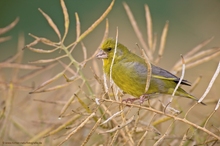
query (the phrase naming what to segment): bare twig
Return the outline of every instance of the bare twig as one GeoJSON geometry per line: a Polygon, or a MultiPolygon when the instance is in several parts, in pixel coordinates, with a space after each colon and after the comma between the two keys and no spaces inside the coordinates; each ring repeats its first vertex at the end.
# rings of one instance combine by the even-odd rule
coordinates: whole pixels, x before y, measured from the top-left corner
{"type": "Polygon", "coordinates": [[[145,5],[145,11],[146,19],[147,27],[148,41],[148,45],[152,52],[153,53],[152,49],[153,51],[153,29],[152,20],[150,12],[148,5],[145,5]]]}
{"type": "Polygon", "coordinates": [[[19,20],[19,17],[17,17],[12,23],[8,25],[4,28],[0,28],[0,35],[5,33],[10,30],[14,27],[15,27],[19,20]]]}
{"type": "Polygon", "coordinates": [[[59,39],[60,40],[61,40],[61,36],[59,30],[51,18],[39,8],[38,10],[41,12],[48,22],[48,23],[53,29],[57,35],[59,39]]]}
{"type": "Polygon", "coordinates": [[[76,21],[76,40],[80,38],[79,37],[81,33],[80,25],[80,21],[79,18],[78,13],[75,13],[76,21]]]}
{"type": "Polygon", "coordinates": [[[140,146],[144,139],[147,135],[148,133],[148,129],[150,129],[149,126],[150,128],[151,123],[154,118],[156,114],[155,112],[152,116],[150,121],[149,124],[148,128],[142,136],[139,141],[137,145],[138,146],[140,146]]]}
{"type": "Polygon", "coordinates": [[[217,77],[220,72],[220,61],[218,65],[218,66],[208,86],[209,87],[207,87],[205,92],[199,100],[198,103],[201,103],[209,92],[211,88],[214,83],[214,81],[215,81],[217,77]]]}
{"type": "Polygon", "coordinates": [[[175,97],[175,94],[181,83],[184,77],[185,73],[185,62],[183,57],[181,54],[182,62],[182,73],[177,85],[176,86],[172,94],[172,99],[171,97],[170,102],[172,102],[173,98],[174,95],[175,97]]]}
{"type": "Polygon", "coordinates": [[[112,129],[105,131],[105,133],[111,133],[123,128],[124,127],[129,124],[134,120],[134,116],[131,117],[131,118],[124,123],[115,127],[112,129]]]}
{"type": "Polygon", "coordinates": [[[94,134],[95,129],[96,130],[99,125],[101,121],[101,119],[100,117],[93,127],[84,141],[81,146],[87,145],[86,144],[91,136],[93,134],[94,134]]]}
{"type": "Polygon", "coordinates": [[[206,133],[211,136],[215,137],[216,139],[220,140],[220,137],[217,135],[213,133],[205,128],[198,125],[193,122],[190,121],[184,118],[177,117],[173,115],[164,113],[164,112],[154,109],[150,107],[146,107],[135,104],[126,103],[122,103],[117,101],[105,99],[103,99],[104,101],[114,103],[121,104],[129,106],[132,106],[138,108],[142,108],[140,109],[146,110],[162,115],[173,118],[175,121],[179,121],[185,123],[194,127],[197,129],[198,129],[206,133]]]}
{"type": "Polygon", "coordinates": [[[118,37],[118,28],[117,26],[116,33],[115,46],[113,58],[110,66],[110,88],[113,84],[112,73],[114,61],[116,56],[117,51],[118,37]]]}
{"type": "Polygon", "coordinates": [[[69,134],[68,135],[59,145],[61,145],[65,142],[73,135],[87,123],[91,118],[95,116],[95,113],[93,113],[85,119],[82,123],[69,134]]]}
{"type": "Polygon", "coordinates": [[[212,113],[210,114],[205,122],[204,126],[203,127],[205,128],[208,122],[217,110],[219,107],[220,103],[220,99],[219,99],[217,104],[216,105],[216,106],[212,113]]]}
{"type": "Polygon", "coordinates": [[[142,46],[146,52],[148,57],[149,57],[150,60],[152,60],[152,55],[147,46],[142,35],[141,31],[139,29],[135,19],[128,5],[124,2],[123,4],[127,14],[131,23],[138,38],[139,39],[142,46]]]}
{"type": "Polygon", "coordinates": [[[169,21],[167,21],[164,27],[161,37],[160,46],[158,54],[158,57],[155,61],[156,64],[159,62],[163,54],[165,46],[167,35],[169,23],[169,21]]]}
{"type": "Polygon", "coordinates": [[[64,35],[61,42],[63,43],[67,35],[69,28],[69,17],[68,12],[66,6],[64,2],[64,0],[60,0],[61,6],[63,11],[64,19],[64,26],[65,30],[64,35]]]}

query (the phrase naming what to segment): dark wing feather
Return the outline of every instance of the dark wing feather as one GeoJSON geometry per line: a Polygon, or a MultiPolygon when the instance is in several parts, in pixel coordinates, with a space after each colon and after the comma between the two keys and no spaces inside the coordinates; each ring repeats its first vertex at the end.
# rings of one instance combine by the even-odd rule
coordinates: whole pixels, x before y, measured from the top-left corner
{"type": "MultiPolygon", "coordinates": [[[[171,73],[159,67],[152,65],[152,75],[153,77],[162,79],[169,80],[173,81],[177,83],[179,82],[180,78],[179,78],[171,73]]],[[[181,84],[190,86],[192,84],[186,80],[183,79],[181,83],[181,84]]]]}

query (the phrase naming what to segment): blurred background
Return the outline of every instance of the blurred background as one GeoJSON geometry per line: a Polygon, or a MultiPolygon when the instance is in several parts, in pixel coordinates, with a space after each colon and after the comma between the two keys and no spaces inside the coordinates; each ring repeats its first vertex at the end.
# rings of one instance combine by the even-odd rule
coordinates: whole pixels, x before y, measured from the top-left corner
{"type": "MultiPolygon", "coordinates": [[[[210,1],[204,0],[186,0],[182,1],[172,0],[166,1],[144,0],[133,1],[127,0],[116,0],[112,10],[107,17],[109,21],[109,28],[110,26],[109,36],[114,38],[116,34],[116,26],[119,30],[119,41],[132,50],[138,47],[134,44],[139,42],[135,34],[124,8],[122,2],[126,2],[130,8],[145,39],[147,40],[145,12],[144,5],[147,4],[150,10],[153,23],[153,32],[160,36],[166,21],[169,21],[169,29],[163,57],[158,65],[166,70],[170,70],[176,62],[176,61],[180,59],[180,54],[184,54],[202,42],[214,36],[214,38],[203,50],[215,47],[220,47],[220,0],[214,0],[210,1]]],[[[63,15],[59,0],[36,0],[38,1],[28,0],[16,1],[10,0],[0,0],[0,28],[6,27],[18,17],[19,17],[19,22],[14,28],[0,37],[11,36],[12,38],[6,42],[0,43],[0,60],[1,62],[13,55],[17,52],[17,47],[19,35],[24,35],[26,45],[35,40],[28,35],[30,33],[40,37],[48,38],[53,41],[58,41],[58,38],[38,9],[39,8],[51,17],[59,29],[62,35],[64,32],[63,19],[63,15]]],[[[102,14],[104,12],[111,2],[110,0],[97,0],[89,1],[83,0],[77,1],[69,0],[65,0],[69,15],[70,21],[70,28],[65,44],[67,45],[75,41],[76,37],[76,29],[75,12],[78,13],[81,25],[81,32],[83,32],[95,22],[102,14]]],[[[192,82],[200,75],[202,75],[202,79],[198,87],[193,93],[197,98],[201,97],[208,85],[216,69],[220,57],[219,56],[192,69],[186,69],[185,78],[192,82]]],[[[88,56],[91,56],[96,50],[102,40],[105,29],[105,21],[104,21],[83,40],[88,52],[88,56]]],[[[55,57],[50,54],[38,54],[25,49],[22,63],[26,64],[30,61],[35,61],[39,59],[51,58],[55,57]]],[[[218,99],[220,94],[220,77],[218,77],[206,99],[218,99]]],[[[38,85],[53,75],[42,74],[42,76],[29,80],[28,86],[33,82],[34,82],[38,85]]],[[[74,50],[73,55],[76,60],[82,60],[82,50],[79,48],[74,50]]],[[[20,98],[18,103],[22,102],[27,99],[28,92],[24,92],[22,97],[15,97],[20,98]]],[[[42,99],[48,95],[52,97],[56,95],[45,93],[40,95],[33,95],[32,97],[40,96],[43,95],[42,99]]],[[[46,114],[54,114],[54,119],[56,119],[58,115],[51,110],[54,110],[50,108],[50,113],[46,114]]],[[[9,73],[6,80],[10,82],[11,78],[11,74],[9,73]]],[[[102,62],[98,61],[99,68],[101,69],[102,62]]],[[[10,72],[11,69],[4,69],[3,72],[10,72]]],[[[30,113],[35,111],[29,107],[30,113]]],[[[30,100],[29,104],[34,104],[30,100]]],[[[20,111],[27,106],[23,106],[20,111]]],[[[47,98],[52,100],[54,99],[49,97],[47,98]]],[[[45,110],[41,107],[42,112],[45,110]]],[[[59,56],[59,54],[55,54],[55,56],[59,56]]],[[[33,105],[37,107],[39,105],[33,105]]],[[[38,46],[40,49],[41,45],[38,46]]]]}
{"type": "MultiPolygon", "coordinates": [[[[220,34],[219,30],[220,22],[220,1],[216,0],[209,1],[203,0],[196,0],[192,1],[188,0],[184,1],[178,1],[174,0],[164,1],[142,0],[136,1],[116,0],[113,9],[107,17],[109,19],[110,27],[109,37],[115,37],[117,26],[119,29],[119,41],[125,45],[130,49],[136,48],[135,43],[139,43],[122,4],[122,2],[126,2],[130,7],[144,37],[147,41],[146,28],[146,23],[144,5],[148,5],[151,13],[154,33],[160,36],[166,21],[169,20],[169,27],[165,50],[162,60],[159,65],[160,66],[168,70],[172,68],[176,61],[180,59],[180,54],[184,54],[203,41],[213,36],[214,38],[204,49],[220,46],[220,34]]],[[[0,57],[1,61],[14,54],[17,50],[18,35],[22,33],[25,38],[25,45],[34,40],[27,34],[31,33],[35,35],[44,37],[54,41],[58,41],[58,38],[43,16],[37,9],[40,8],[51,17],[62,33],[64,32],[62,11],[59,0],[56,1],[52,0],[46,1],[42,0],[34,1],[24,0],[20,1],[4,0],[0,0],[0,28],[2,28],[14,21],[16,17],[20,18],[19,23],[10,31],[2,36],[12,36],[12,39],[6,42],[0,44],[0,57]]],[[[66,0],[65,2],[70,16],[70,28],[68,36],[66,40],[66,45],[74,41],[76,37],[75,28],[75,12],[77,12],[79,16],[81,24],[81,32],[84,32],[105,10],[111,1],[104,1],[100,0],[88,1],[83,0],[79,1],[66,0]]],[[[220,58],[216,58],[193,69],[186,70],[186,78],[191,81],[194,81],[197,76],[202,75],[203,77],[202,81],[205,88],[212,75],[220,58]]],[[[98,27],[83,40],[88,50],[88,55],[92,55],[99,45],[103,36],[105,28],[105,22],[103,21],[98,27]]],[[[39,59],[38,55],[27,50],[24,56],[24,63],[25,63],[39,59]]],[[[219,78],[212,90],[219,94],[216,86],[220,83],[219,78]]],[[[78,53],[76,50],[73,55],[79,60],[80,60],[78,53]]],[[[199,93],[197,96],[201,96],[199,93]]]]}

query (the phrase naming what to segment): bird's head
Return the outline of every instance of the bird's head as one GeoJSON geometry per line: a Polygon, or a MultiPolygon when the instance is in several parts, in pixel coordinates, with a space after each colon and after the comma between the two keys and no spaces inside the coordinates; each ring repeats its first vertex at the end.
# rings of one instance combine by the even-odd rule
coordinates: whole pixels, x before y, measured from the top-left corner
{"type": "Polygon", "coordinates": [[[97,53],[96,57],[100,59],[106,60],[111,61],[113,59],[114,53],[116,53],[115,56],[115,60],[119,59],[126,55],[129,52],[127,48],[123,45],[119,43],[117,43],[117,47],[115,47],[116,43],[116,41],[110,38],[109,38],[105,40],[102,45],[99,52],[97,53]]]}

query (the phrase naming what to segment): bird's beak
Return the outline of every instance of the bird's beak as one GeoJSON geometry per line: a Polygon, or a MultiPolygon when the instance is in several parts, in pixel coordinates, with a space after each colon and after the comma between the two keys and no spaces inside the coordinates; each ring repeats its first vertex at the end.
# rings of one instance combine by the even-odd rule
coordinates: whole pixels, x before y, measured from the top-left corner
{"type": "Polygon", "coordinates": [[[96,56],[98,59],[107,59],[108,57],[106,52],[105,52],[101,49],[100,49],[96,56]]]}

